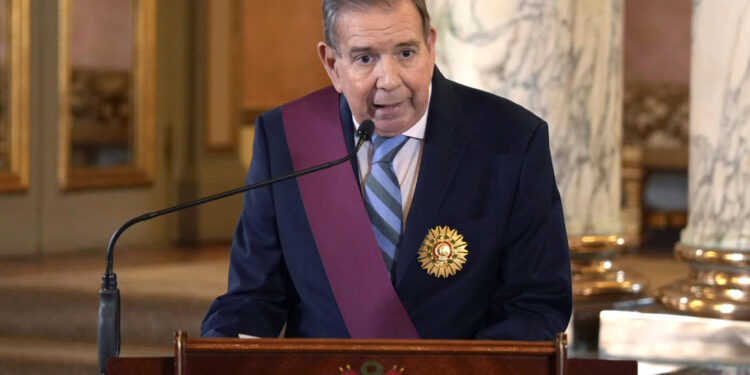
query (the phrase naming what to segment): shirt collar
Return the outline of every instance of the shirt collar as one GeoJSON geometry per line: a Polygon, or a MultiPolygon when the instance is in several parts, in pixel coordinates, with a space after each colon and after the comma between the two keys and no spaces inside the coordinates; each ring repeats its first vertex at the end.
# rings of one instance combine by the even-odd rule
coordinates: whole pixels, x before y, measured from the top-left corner
{"type": "MultiPolygon", "coordinates": [[[[426,129],[427,117],[429,110],[430,101],[431,101],[432,84],[430,84],[429,88],[427,108],[422,116],[413,126],[408,129],[402,134],[408,137],[423,140],[426,129]]],[[[352,119],[354,124],[355,130],[355,134],[358,129],[360,124],[356,120],[352,114],[352,119]]]]}

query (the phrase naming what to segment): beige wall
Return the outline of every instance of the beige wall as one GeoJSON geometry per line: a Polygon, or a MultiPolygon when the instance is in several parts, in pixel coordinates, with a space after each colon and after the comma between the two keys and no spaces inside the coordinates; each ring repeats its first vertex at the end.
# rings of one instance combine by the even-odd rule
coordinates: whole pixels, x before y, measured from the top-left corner
{"type": "Polygon", "coordinates": [[[243,46],[243,108],[252,111],[260,111],[267,110],[320,88],[331,84],[318,58],[316,47],[317,43],[322,40],[321,7],[320,1],[300,0],[267,1],[262,0],[243,0],[242,20],[243,46]]]}
{"type": "MultiPolygon", "coordinates": [[[[190,20],[194,38],[192,45],[187,48],[188,71],[190,91],[194,92],[193,98],[187,98],[187,125],[178,141],[180,149],[175,152],[181,166],[177,176],[177,193],[179,203],[228,190],[242,185],[246,171],[239,159],[236,144],[224,142],[223,147],[213,147],[210,140],[224,140],[227,134],[235,133],[240,124],[240,99],[238,79],[241,75],[239,62],[239,39],[240,14],[235,10],[240,8],[239,0],[224,0],[213,2],[192,2],[190,6],[190,20]]],[[[241,196],[239,195],[179,213],[176,241],[185,243],[230,241],[241,209],[241,196]]]]}
{"type": "Polygon", "coordinates": [[[646,81],[688,84],[690,74],[690,56],[692,0],[627,0],[625,15],[625,82],[641,82],[646,81]]]}

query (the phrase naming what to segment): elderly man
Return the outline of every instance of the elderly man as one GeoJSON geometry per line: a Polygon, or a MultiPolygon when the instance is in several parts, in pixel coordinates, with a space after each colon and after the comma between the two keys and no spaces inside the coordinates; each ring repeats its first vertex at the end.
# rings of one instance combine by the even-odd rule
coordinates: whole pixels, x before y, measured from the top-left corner
{"type": "Polygon", "coordinates": [[[431,27],[424,0],[323,0],[324,41],[318,45],[319,56],[334,85],[258,117],[253,158],[247,181],[252,183],[340,157],[353,150],[359,125],[368,119],[375,123],[375,136],[358,151],[357,161],[247,193],[232,248],[228,292],[214,301],[202,325],[202,336],[278,336],[285,324],[287,337],[411,338],[549,340],[565,329],[571,314],[571,284],[566,232],[548,146],[548,130],[544,121],[510,101],[446,80],[435,67],[436,30],[431,27]]]}

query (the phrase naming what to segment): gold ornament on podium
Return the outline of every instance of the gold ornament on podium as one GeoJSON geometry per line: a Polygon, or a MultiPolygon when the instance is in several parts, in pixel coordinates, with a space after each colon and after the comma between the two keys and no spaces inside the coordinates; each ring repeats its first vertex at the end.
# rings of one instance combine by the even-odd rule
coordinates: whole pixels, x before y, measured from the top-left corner
{"type": "Polygon", "coordinates": [[[454,275],[463,268],[468,254],[467,245],[463,238],[457,231],[446,226],[442,227],[439,226],[429,230],[418,252],[418,260],[421,264],[421,268],[426,270],[429,274],[438,278],[447,278],[454,275]]]}

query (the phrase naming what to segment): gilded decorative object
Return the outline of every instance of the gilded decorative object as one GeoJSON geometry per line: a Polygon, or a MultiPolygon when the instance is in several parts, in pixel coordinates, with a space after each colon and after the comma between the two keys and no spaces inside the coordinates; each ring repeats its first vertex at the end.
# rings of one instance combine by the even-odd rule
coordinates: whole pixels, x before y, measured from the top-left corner
{"type": "Polygon", "coordinates": [[[339,367],[340,375],[403,375],[405,369],[401,368],[399,369],[398,365],[394,365],[388,372],[384,372],[384,368],[380,362],[376,361],[366,361],[360,368],[360,372],[356,372],[348,363],[345,367],[339,367]]]}
{"type": "Polygon", "coordinates": [[[30,75],[29,71],[30,41],[30,2],[23,0],[1,1],[4,8],[4,16],[0,23],[8,32],[4,41],[6,60],[3,64],[1,84],[2,88],[2,102],[0,112],[0,192],[21,192],[27,189],[29,182],[29,139],[30,135],[29,108],[29,89],[30,75]]]}
{"type": "Polygon", "coordinates": [[[691,268],[691,272],[686,279],[679,280],[658,290],[658,298],[665,307],[683,313],[718,318],[738,320],[750,320],[750,252],[702,248],[678,243],[675,247],[675,255],[678,259],[688,262],[691,268]]]}
{"type": "Polygon", "coordinates": [[[589,236],[569,237],[569,242],[571,258],[574,300],[578,302],[587,301],[613,301],[636,298],[644,291],[646,282],[644,277],[634,272],[621,269],[616,266],[615,257],[622,253],[628,241],[622,236],[611,235],[609,236],[589,236]]]}
{"type": "Polygon", "coordinates": [[[623,162],[621,172],[623,195],[623,202],[621,210],[621,214],[623,229],[625,234],[630,241],[632,246],[636,247],[641,244],[642,230],[642,215],[643,203],[642,201],[644,172],[643,163],[643,151],[641,147],[625,144],[621,152],[623,162]]]}
{"type": "Polygon", "coordinates": [[[467,245],[462,236],[457,231],[446,226],[442,227],[439,226],[429,230],[418,252],[418,260],[421,264],[422,269],[425,269],[429,274],[439,278],[447,278],[454,275],[463,268],[468,254],[467,245]]]}

